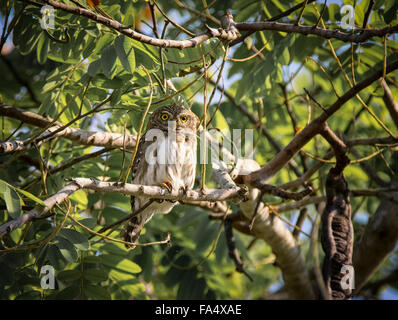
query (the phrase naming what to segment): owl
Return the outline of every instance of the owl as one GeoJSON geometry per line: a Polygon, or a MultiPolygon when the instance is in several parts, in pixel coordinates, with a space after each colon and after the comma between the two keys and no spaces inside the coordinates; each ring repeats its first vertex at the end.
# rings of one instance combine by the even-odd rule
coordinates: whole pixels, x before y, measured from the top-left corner
{"type": "MultiPolygon", "coordinates": [[[[171,105],[157,108],[149,118],[145,133],[141,137],[132,168],[132,184],[159,186],[172,190],[188,190],[193,188],[195,178],[197,141],[196,134],[199,123],[198,117],[191,111],[181,106],[171,105]]],[[[127,242],[131,242],[132,246],[126,245],[126,248],[133,249],[143,227],[156,213],[168,214],[176,204],[176,201],[158,199],[154,201],[146,208],[132,217],[125,225],[120,236],[127,242]]],[[[147,204],[150,198],[143,196],[131,196],[132,214],[147,204]]]]}

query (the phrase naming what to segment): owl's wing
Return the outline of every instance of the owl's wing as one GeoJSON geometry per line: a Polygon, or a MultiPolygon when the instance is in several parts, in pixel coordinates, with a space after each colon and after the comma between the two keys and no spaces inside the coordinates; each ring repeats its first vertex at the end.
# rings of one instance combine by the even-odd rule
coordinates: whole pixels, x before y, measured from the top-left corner
{"type": "MultiPolygon", "coordinates": [[[[140,182],[136,181],[137,175],[137,174],[143,170],[144,170],[145,164],[145,152],[151,141],[145,141],[145,134],[140,138],[137,152],[133,162],[131,171],[132,173],[132,178],[131,180],[133,184],[135,183],[139,184],[140,182]]],[[[134,212],[135,208],[135,197],[131,195],[131,202],[132,212],[134,212]]]]}
{"type": "MultiPolygon", "coordinates": [[[[145,152],[152,141],[145,141],[145,133],[140,139],[136,155],[133,162],[131,171],[132,173],[132,180],[131,180],[133,184],[140,184],[139,178],[139,174],[146,170],[145,165],[146,167],[145,152]]],[[[121,237],[125,240],[124,241],[133,243],[138,240],[139,236],[147,217],[142,213],[132,217],[125,225],[121,233],[121,237]]],[[[132,213],[134,214],[138,208],[135,207],[136,200],[136,196],[131,196],[131,203],[132,213]]],[[[131,249],[135,247],[134,245],[125,245],[126,247],[131,249]]]]}

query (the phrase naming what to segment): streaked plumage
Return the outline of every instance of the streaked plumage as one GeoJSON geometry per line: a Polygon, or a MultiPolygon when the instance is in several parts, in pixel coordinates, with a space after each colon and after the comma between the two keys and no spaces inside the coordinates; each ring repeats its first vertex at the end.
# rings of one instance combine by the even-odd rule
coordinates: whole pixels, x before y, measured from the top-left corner
{"type": "MultiPolygon", "coordinates": [[[[133,163],[132,172],[132,183],[136,184],[168,187],[176,190],[185,189],[192,189],[194,184],[196,164],[196,150],[197,144],[196,137],[196,133],[199,120],[193,112],[180,106],[172,105],[159,108],[153,112],[149,119],[146,131],[140,140],[136,156],[133,163]]],[[[129,220],[126,224],[122,232],[122,237],[125,241],[134,243],[138,240],[140,233],[145,223],[149,221],[155,213],[169,213],[175,205],[175,201],[169,201],[155,200],[150,206],[129,220]]],[[[133,197],[131,199],[132,211],[135,212],[150,200],[148,197],[133,197]]],[[[132,244],[129,248],[135,248],[132,244]]]]}

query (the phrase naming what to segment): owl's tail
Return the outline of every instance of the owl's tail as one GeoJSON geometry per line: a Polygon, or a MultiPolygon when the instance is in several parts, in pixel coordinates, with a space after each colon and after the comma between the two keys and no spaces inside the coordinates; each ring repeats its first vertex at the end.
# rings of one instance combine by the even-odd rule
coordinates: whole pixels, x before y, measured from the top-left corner
{"type": "Polygon", "coordinates": [[[128,220],[123,229],[121,233],[121,237],[124,241],[132,243],[133,244],[129,245],[125,244],[126,249],[133,249],[137,246],[134,245],[138,240],[142,229],[144,225],[152,216],[146,217],[143,215],[139,214],[139,215],[133,217],[129,220],[128,220]]]}
{"type": "MultiPolygon", "coordinates": [[[[141,221],[140,216],[136,216],[128,220],[123,229],[121,233],[121,237],[124,241],[129,242],[133,244],[137,242],[144,224],[141,221]]],[[[133,249],[137,246],[131,245],[124,244],[127,249],[133,249]]]]}

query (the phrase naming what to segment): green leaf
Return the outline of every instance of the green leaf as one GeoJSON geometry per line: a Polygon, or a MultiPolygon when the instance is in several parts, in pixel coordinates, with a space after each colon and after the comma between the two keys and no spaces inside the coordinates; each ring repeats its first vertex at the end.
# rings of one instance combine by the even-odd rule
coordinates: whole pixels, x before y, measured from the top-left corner
{"type": "Polygon", "coordinates": [[[130,279],[127,284],[122,283],[122,284],[119,288],[124,291],[128,293],[129,294],[128,298],[133,297],[131,298],[140,299],[145,299],[145,288],[143,284],[138,281],[138,279],[130,279]]]}
{"type": "Polygon", "coordinates": [[[104,281],[108,279],[108,273],[101,269],[97,269],[91,268],[89,269],[85,269],[83,273],[83,277],[89,281],[98,282],[104,281]]]}
{"type": "Polygon", "coordinates": [[[101,60],[99,59],[92,62],[91,62],[88,68],[88,74],[92,77],[93,77],[97,74],[101,67],[101,60]]]}
{"type": "Polygon", "coordinates": [[[116,269],[111,269],[109,273],[109,277],[115,281],[121,282],[130,281],[136,278],[134,274],[128,273],[123,272],[116,269]]]}
{"type": "Polygon", "coordinates": [[[339,4],[333,3],[328,6],[329,18],[332,21],[336,22],[341,18],[340,13],[340,6],[338,5],[339,4]]]}
{"type": "MultiPolygon", "coordinates": [[[[51,91],[59,84],[57,80],[59,79],[53,81],[49,81],[43,86],[42,93],[43,94],[47,93],[51,91]]],[[[48,78],[47,80],[49,80],[48,78]]]]}
{"type": "Polygon", "coordinates": [[[152,277],[153,271],[154,258],[153,253],[153,248],[149,247],[145,247],[147,248],[142,248],[142,253],[138,256],[136,257],[136,261],[138,262],[140,266],[142,266],[143,271],[142,275],[143,275],[145,281],[150,282],[152,277]]]}
{"type": "Polygon", "coordinates": [[[290,61],[290,57],[289,48],[287,47],[280,51],[282,51],[280,55],[279,56],[279,60],[280,64],[284,65],[288,65],[290,61]]]}
{"type": "Polygon", "coordinates": [[[56,278],[61,281],[66,281],[71,282],[81,278],[81,274],[79,270],[73,269],[75,270],[63,270],[58,273],[57,272],[56,278]]]}
{"type": "Polygon", "coordinates": [[[87,297],[87,298],[97,300],[109,300],[112,298],[111,297],[108,291],[103,287],[97,286],[88,285],[84,287],[84,292],[87,297]]]}
{"type": "Polygon", "coordinates": [[[51,265],[56,269],[61,269],[64,261],[63,256],[60,250],[56,244],[50,244],[49,246],[48,244],[48,249],[43,253],[47,255],[47,256],[51,265]]]}
{"type": "Polygon", "coordinates": [[[7,189],[8,187],[8,185],[5,181],[1,180],[0,181],[0,194],[4,193],[7,189]]]}
{"type": "Polygon", "coordinates": [[[100,256],[96,256],[92,255],[94,256],[85,256],[84,259],[84,263],[88,263],[97,264],[101,263],[102,260],[100,256]]]}
{"type": "MultiPolygon", "coordinates": [[[[108,93],[105,89],[97,88],[89,88],[86,95],[88,99],[89,99],[92,101],[101,101],[105,99],[108,93]]],[[[91,64],[90,65],[91,67],[91,64]]]]}
{"type": "Polygon", "coordinates": [[[112,79],[113,79],[114,76],[116,71],[117,66],[116,63],[116,54],[115,50],[113,46],[108,46],[110,47],[107,47],[102,51],[102,55],[101,60],[100,58],[102,70],[107,78],[112,79]]]}
{"type": "Polygon", "coordinates": [[[177,299],[204,299],[204,291],[206,284],[203,278],[199,279],[197,277],[197,270],[193,269],[185,272],[181,280],[177,293],[177,299]]]}
{"type": "Polygon", "coordinates": [[[68,198],[75,201],[76,201],[81,209],[85,209],[87,205],[88,201],[87,195],[85,191],[83,190],[79,190],[75,192],[68,198]]]}
{"type": "Polygon", "coordinates": [[[14,189],[21,193],[28,198],[34,201],[44,207],[46,207],[46,205],[44,201],[36,197],[36,196],[25,190],[17,188],[14,189]]]}
{"type": "Polygon", "coordinates": [[[13,243],[18,243],[19,239],[21,238],[22,232],[22,228],[18,228],[14,230],[9,234],[10,238],[15,242],[13,243]]]}
{"type": "Polygon", "coordinates": [[[139,66],[141,64],[145,66],[148,70],[154,70],[158,68],[160,64],[158,57],[158,55],[152,52],[151,53],[151,48],[140,42],[132,39],[132,43],[136,50],[135,51],[135,60],[139,62],[139,66]]]}
{"type": "Polygon", "coordinates": [[[122,21],[122,22],[125,26],[129,26],[134,25],[135,16],[136,12],[136,10],[135,10],[132,2],[131,1],[127,8],[125,12],[127,12],[126,13],[122,21]]]}
{"type": "Polygon", "coordinates": [[[64,228],[60,230],[59,235],[63,237],[72,243],[77,249],[84,250],[88,250],[90,246],[87,237],[73,229],[66,229],[64,228]]]}
{"type": "Polygon", "coordinates": [[[32,51],[35,47],[42,31],[39,25],[32,15],[23,14],[15,25],[13,32],[13,41],[15,45],[20,49],[21,54],[26,55],[32,51]]]}
{"type": "Polygon", "coordinates": [[[125,245],[119,244],[121,245],[114,243],[99,243],[94,245],[93,244],[93,248],[101,252],[102,253],[111,253],[111,254],[120,256],[124,258],[126,256],[127,252],[127,251],[124,246],[125,245]]]}
{"type": "Polygon", "coordinates": [[[56,299],[59,300],[71,300],[76,298],[80,296],[80,287],[76,285],[71,286],[67,287],[56,294],[56,299]]]}
{"type": "Polygon", "coordinates": [[[225,118],[221,111],[219,110],[215,115],[213,122],[213,127],[218,129],[222,131],[224,134],[228,134],[230,132],[228,123],[225,118]]]}
{"type": "Polygon", "coordinates": [[[123,92],[124,91],[120,88],[116,89],[112,92],[111,100],[110,98],[109,104],[112,106],[113,106],[119,102],[123,92]]]}
{"type": "Polygon", "coordinates": [[[102,263],[107,266],[118,270],[127,273],[140,273],[142,270],[140,266],[126,258],[121,258],[123,257],[107,254],[101,255],[102,259],[102,263]]]}
{"type": "Polygon", "coordinates": [[[0,195],[4,198],[9,215],[14,219],[20,218],[21,214],[21,201],[17,194],[13,189],[13,188],[3,181],[0,180],[0,190],[4,190],[0,195]]]}
{"type": "Polygon", "coordinates": [[[40,64],[44,64],[47,60],[48,53],[49,49],[50,42],[49,39],[45,33],[43,32],[40,36],[40,38],[37,44],[37,59],[39,63],[40,64]]]}
{"type": "Polygon", "coordinates": [[[102,55],[103,50],[108,47],[110,47],[114,39],[114,35],[107,33],[109,34],[101,35],[99,38],[96,42],[96,46],[94,50],[93,51],[94,54],[98,54],[102,55]]]}
{"type": "Polygon", "coordinates": [[[72,243],[64,238],[59,236],[58,235],[55,239],[55,244],[58,248],[60,252],[65,259],[70,262],[74,262],[77,261],[78,255],[76,250],[72,243]]]}
{"type": "Polygon", "coordinates": [[[52,93],[45,96],[39,109],[38,112],[41,115],[48,115],[52,107],[54,107],[55,102],[52,100],[54,93],[52,93]]]}
{"type": "Polygon", "coordinates": [[[225,238],[225,233],[223,230],[221,234],[215,250],[215,254],[217,263],[220,264],[227,256],[228,251],[226,237],[225,238]]]}
{"type": "Polygon", "coordinates": [[[389,1],[385,6],[384,11],[384,15],[383,13],[384,21],[387,23],[385,24],[390,24],[393,20],[397,18],[398,4],[398,2],[396,1],[389,1]]]}
{"type": "Polygon", "coordinates": [[[218,232],[218,226],[214,223],[211,222],[207,219],[203,219],[202,221],[197,228],[197,230],[194,235],[196,244],[197,244],[196,249],[197,252],[201,252],[203,251],[210,246],[210,245],[214,240],[215,239],[218,232]]]}
{"type": "Polygon", "coordinates": [[[87,41],[84,46],[82,53],[83,58],[86,58],[90,56],[93,52],[96,46],[96,39],[93,37],[91,37],[89,36],[87,41]]]}
{"type": "Polygon", "coordinates": [[[136,64],[135,59],[134,48],[132,39],[126,36],[122,35],[120,35],[120,36],[116,38],[114,45],[116,53],[122,65],[125,69],[127,71],[131,73],[134,73],[136,64]]]}

